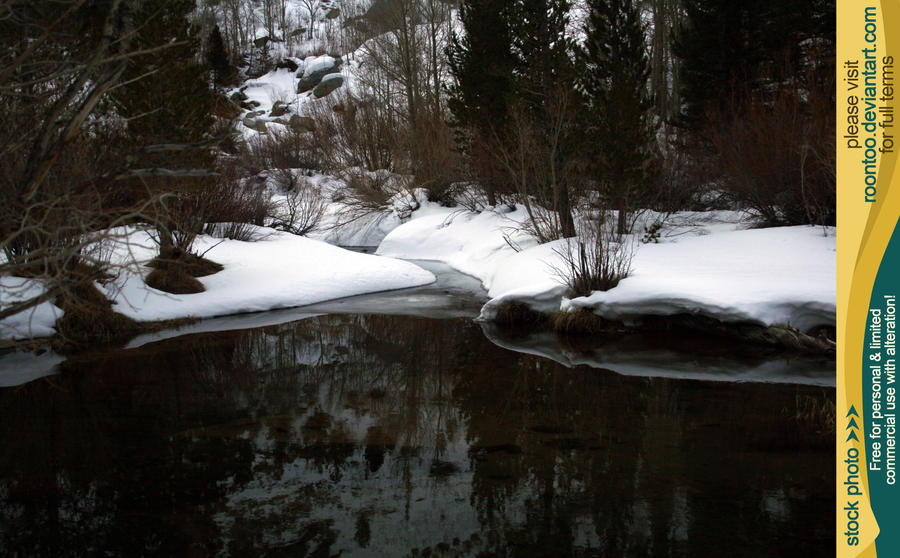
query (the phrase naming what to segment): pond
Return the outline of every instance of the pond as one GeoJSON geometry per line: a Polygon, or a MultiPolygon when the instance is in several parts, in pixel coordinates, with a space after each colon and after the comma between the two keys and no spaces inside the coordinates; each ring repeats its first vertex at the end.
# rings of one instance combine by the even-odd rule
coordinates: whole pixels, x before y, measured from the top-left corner
{"type": "Polygon", "coordinates": [[[623,338],[589,349],[568,346],[545,336],[514,336],[474,322],[482,295],[463,277],[439,270],[440,282],[427,288],[337,301],[309,308],[203,323],[177,337],[146,338],[128,347],[70,359],[58,364],[59,373],[0,390],[0,555],[9,556],[750,556],[824,556],[834,552],[834,504],[833,361],[767,359],[751,351],[739,356],[701,340],[623,338]]]}

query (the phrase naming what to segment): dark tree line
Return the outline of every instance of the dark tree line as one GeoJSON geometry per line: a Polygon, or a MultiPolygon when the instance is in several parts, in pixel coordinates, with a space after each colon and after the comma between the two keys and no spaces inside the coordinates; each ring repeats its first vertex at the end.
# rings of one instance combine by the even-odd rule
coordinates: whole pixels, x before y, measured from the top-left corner
{"type": "Polygon", "coordinates": [[[722,0],[655,0],[643,3],[630,0],[588,0],[586,20],[576,36],[569,23],[571,5],[563,0],[463,0],[459,11],[463,32],[453,38],[448,52],[453,78],[449,105],[476,178],[484,185],[489,203],[511,196],[522,202],[533,198],[559,214],[542,237],[573,236],[572,208],[585,203],[618,211],[618,232],[629,230],[629,214],[637,208],[678,209],[695,202],[695,194],[719,183],[733,202],[755,210],[762,220],[774,224],[833,223],[834,180],[829,146],[817,144],[829,125],[828,107],[835,101],[829,81],[834,62],[833,2],[822,0],[729,2],[722,0]],[[785,138],[777,157],[765,130],[785,138]],[[737,142],[728,143],[726,136],[737,136],[737,142]]]}

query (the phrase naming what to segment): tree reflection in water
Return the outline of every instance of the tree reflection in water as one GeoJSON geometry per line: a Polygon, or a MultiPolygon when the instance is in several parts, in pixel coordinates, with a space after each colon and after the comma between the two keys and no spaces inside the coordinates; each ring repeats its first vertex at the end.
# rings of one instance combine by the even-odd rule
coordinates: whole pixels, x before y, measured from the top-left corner
{"type": "Polygon", "coordinates": [[[64,374],[0,391],[0,443],[4,448],[0,481],[0,554],[12,556],[102,555],[113,556],[589,556],[826,555],[832,547],[833,434],[797,418],[800,398],[834,399],[833,389],[773,384],[748,384],[628,377],[589,367],[566,368],[550,360],[505,350],[489,342],[474,322],[392,316],[322,316],[269,328],[192,336],[67,362],[64,374]]]}

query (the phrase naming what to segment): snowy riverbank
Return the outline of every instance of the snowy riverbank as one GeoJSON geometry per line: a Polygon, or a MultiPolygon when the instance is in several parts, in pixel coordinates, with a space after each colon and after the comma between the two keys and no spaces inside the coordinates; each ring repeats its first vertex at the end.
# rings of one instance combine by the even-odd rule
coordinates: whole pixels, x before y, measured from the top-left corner
{"type": "MultiPolygon", "coordinates": [[[[411,263],[349,251],[323,242],[272,230],[260,228],[256,232],[257,240],[250,243],[201,235],[194,244],[195,251],[224,266],[223,271],[199,279],[206,291],[198,294],[173,295],[145,286],[142,276],[150,271],[144,264],[156,256],[156,245],[146,232],[136,232],[116,242],[113,258],[123,263],[132,259],[139,264],[121,268],[120,278],[106,285],[99,285],[115,303],[114,310],[140,322],[192,317],[201,318],[300,306],[356,295],[430,284],[435,278],[433,274],[411,263]]],[[[0,338],[17,339],[48,336],[54,332],[53,323],[63,312],[47,302],[30,311],[26,311],[0,322],[0,338]]],[[[33,294],[34,284],[20,290],[23,296],[33,294]]],[[[11,282],[28,283],[23,279],[7,278],[11,282]]]]}
{"type": "MultiPolygon", "coordinates": [[[[470,213],[447,210],[411,220],[389,233],[376,253],[400,258],[440,260],[481,280],[491,296],[480,317],[490,321],[501,304],[516,301],[541,312],[587,309],[605,318],[627,321],[645,315],[697,314],[726,322],[748,322],[763,325],[788,325],[805,332],[814,326],[835,324],[835,229],[828,227],[800,226],[750,230],[741,213],[728,211],[686,212],[669,216],[657,242],[644,244],[635,240],[631,274],[612,290],[568,300],[557,271],[563,264],[559,251],[563,241],[540,245],[519,230],[526,213],[520,208],[514,211],[470,213]]],[[[648,213],[644,220],[652,222],[659,217],[648,213]]]]}
{"type": "MultiPolygon", "coordinates": [[[[631,273],[615,289],[569,300],[560,276],[562,240],[541,245],[522,229],[527,216],[522,207],[472,212],[424,203],[404,224],[395,219],[375,256],[348,251],[317,240],[260,228],[255,243],[199,236],[194,250],[225,266],[221,272],[200,279],[207,291],[189,295],[170,295],[145,286],[142,277],[150,270],[142,265],[123,267],[118,280],[101,287],[115,303],[115,310],[140,322],[192,317],[202,318],[301,306],[344,297],[423,285],[435,280],[431,273],[401,259],[437,260],[480,280],[491,298],[481,310],[481,319],[492,320],[503,303],[520,302],[539,312],[588,310],[602,317],[628,322],[643,316],[689,314],[723,321],[794,327],[802,331],[835,324],[835,229],[805,226],[750,230],[741,213],[729,211],[687,212],[668,216],[656,242],[635,242],[631,273]]],[[[46,303],[0,322],[0,337],[17,339],[52,335],[60,309],[46,303]]],[[[114,258],[146,263],[156,255],[156,246],[147,232],[133,232],[114,249],[114,258]]],[[[21,284],[21,296],[32,294],[36,286],[18,278],[3,278],[7,282],[21,284]]],[[[647,212],[643,222],[655,222],[661,216],[647,212]]]]}

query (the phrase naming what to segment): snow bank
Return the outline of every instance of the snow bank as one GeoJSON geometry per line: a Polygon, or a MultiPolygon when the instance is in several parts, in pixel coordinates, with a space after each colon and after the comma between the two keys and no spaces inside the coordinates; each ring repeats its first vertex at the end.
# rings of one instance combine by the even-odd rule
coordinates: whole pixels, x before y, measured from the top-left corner
{"type": "MultiPolygon", "coordinates": [[[[30,309],[19,313],[0,321],[0,339],[25,339],[39,337],[47,337],[55,334],[54,325],[57,319],[63,315],[63,311],[49,302],[45,302],[30,309]]],[[[43,286],[34,280],[10,276],[0,277],[0,309],[5,308],[40,295],[44,292],[43,286]]]]}
{"type": "Polygon", "coordinates": [[[612,290],[568,301],[557,270],[563,266],[559,252],[563,241],[541,245],[520,230],[527,217],[521,207],[509,212],[487,211],[479,213],[445,210],[414,218],[388,234],[376,253],[400,258],[440,260],[481,280],[492,298],[482,309],[481,319],[491,320],[502,303],[509,301],[522,302],[541,312],[587,309],[607,318],[628,320],[644,315],[702,314],[725,321],[746,321],[767,325],[790,325],[805,331],[814,325],[835,324],[835,240],[833,228],[795,227],[744,230],[743,216],[736,212],[683,213],[672,216],[660,235],[661,243],[636,244],[631,275],[612,290]]]}
{"type": "MultiPolygon", "coordinates": [[[[196,251],[225,266],[223,271],[200,279],[207,291],[188,295],[173,295],[147,287],[136,272],[127,273],[118,285],[106,287],[109,296],[117,303],[116,310],[136,320],[147,321],[192,317],[200,318],[299,306],[360,294],[418,286],[434,282],[434,275],[410,263],[348,251],[319,241],[271,230],[261,229],[269,234],[257,242],[245,242],[200,236],[194,246],[196,251]]],[[[147,246],[150,240],[146,233],[136,233],[137,238],[132,239],[132,252],[136,251],[135,244],[147,246]]]]}
{"type": "Polygon", "coordinates": [[[725,232],[681,239],[677,242],[642,245],[634,257],[631,274],[612,290],[564,302],[563,309],[589,309],[605,317],[627,320],[640,315],[671,315],[681,313],[703,314],[725,321],[746,321],[769,325],[791,325],[804,332],[815,325],[835,324],[835,229],[798,226],[725,232]]]}
{"type": "Polygon", "coordinates": [[[265,111],[264,116],[269,114],[276,102],[280,101],[291,104],[296,102],[296,86],[297,80],[293,72],[286,69],[276,69],[258,78],[245,81],[246,88],[242,91],[249,101],[256,101],[261,105],[253,110],[265,111]]]}

